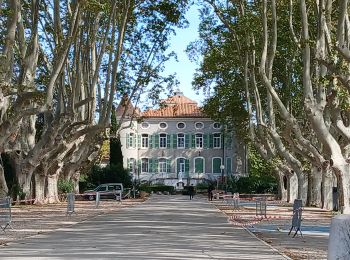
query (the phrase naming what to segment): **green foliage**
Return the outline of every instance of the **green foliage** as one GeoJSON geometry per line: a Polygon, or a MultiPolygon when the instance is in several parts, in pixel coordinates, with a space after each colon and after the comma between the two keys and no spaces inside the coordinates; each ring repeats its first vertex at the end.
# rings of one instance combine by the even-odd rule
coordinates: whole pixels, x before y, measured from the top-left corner
{"type": "Polygon", "coordinates": [[[209,185],[207,184],[209,183],[199,183],[196,185],[196,189],[199,190],[207,190],[209,185]]]}
{"type": "Polygon", "coordinates": [[[124,169],[121,164],[116,164],[118,165],[112,165],[104,167],[102,167],[95,165],[92,168],[90,172],[85,178],[86,184],[81,186],[85,186],[89,189],[95,188],[97,186],[104,183],[123,183],[124,188],[128,188],[132,187],[132,179],[127,169],[124,169]]]}
{"type": "Polygon", "coordinates": [[[69,193],[73,192],[74,187],[74,183],[70,180],[66,180],[60,179],[58,182],[58,193],[61,194],[69,193]]]}
{"type": "Polygon", "coordinates": [[[110,165],[116,165],[123,164],[123,157],[121,147],[121,143],[119,138],[110,138],[110,165]]]}
{"type": "Polygon", "coordinates": [[[162,184],[154,185],[143,184],[139,186],[139,190],[142,191],[148,192],[149,193],[153,191],[154,192],[163,192],[167,191],[167,192],[171,193],[175,191],[175,188],[173,186],[163,185],[162,184]]]}
{"type": "Polygon", "coordinates": [[[250,147],[249,150],[249,177],[242,177],[238,179],[232,178],[228,181],[228,187],[231,192],[248,193],[252,194],[271,193],[277,193],[277,181],[275,177],[272,173],[272,162],[266,162],[257,152],[257,151],[250,147]]]}

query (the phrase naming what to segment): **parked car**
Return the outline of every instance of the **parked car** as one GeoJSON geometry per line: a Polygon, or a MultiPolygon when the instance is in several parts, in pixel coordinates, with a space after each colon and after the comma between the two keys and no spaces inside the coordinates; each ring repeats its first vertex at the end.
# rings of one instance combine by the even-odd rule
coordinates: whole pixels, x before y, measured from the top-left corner
{"type": "Polygon", "coordinates": [[[102,184],[97,187],[93,190],[89,190],[84,192],[83,194],[83,198],[89,200],[95,200],[96,198],[96,193],[99,192],[100,194],[100,198],[103,199],[116,199],[116,195],[119,194],[123,194],[123,184],[121,183],[105,183],[107,184],[102,184]]]}

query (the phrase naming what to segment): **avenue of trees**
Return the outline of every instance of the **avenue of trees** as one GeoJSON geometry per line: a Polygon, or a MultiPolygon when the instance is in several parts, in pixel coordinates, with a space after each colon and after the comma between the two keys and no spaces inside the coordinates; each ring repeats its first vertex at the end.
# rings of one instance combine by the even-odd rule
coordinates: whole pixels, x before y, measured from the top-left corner
{"type": "Polygon", "coordinates": [[[10,189],[16,187],[17,193],[26,198],[35,198],[35,203],[58,202],[57,184],[59,180],[72,181],[77,192],[80,173],[88,170],[98,156],[101,145],[106,138],[106,130],[109,126],[113,104],[120,96],[127,93],[132,101],[137,103],[141,94],[149,92],[152,98],[156,98],[164,86],[170,86],[174,81],[173,76],[159,76],[165,63],[173,54],[166,54],[169,36],[173,33],[174,28],[186,26],[184,14],[188,6],[187,1],[173,0],[165,1],[155,0],[0,0],[0,7],[0,197],[8,194],[10,189]],[[5,168],[12,170],[5,173],[5,168]]]}
{"type": "Polygon", "coordinates": [[[211,97],[207,101],[205,107],[206,111],[235,129],[241,139],[252,144],[264,159],[272,162],[272,170],[279,181],[279,196],[292,202],[297,197],[309,204],[329,209],[333,209],[332,191],[337,185],[340,196],[340,204],[344,213],[350,213],[350,83],[350,48],[350,29],[349,4],[347,0],[334,1],[330,0],[288,0],[284,1],[268,0],[257,1],[239,0],[203,0],[201,8],[200,41],[191,43],[187,50],[190,57],[197,61],[197,56],[204,57],[194,79],[195,87],[211,93],[211,97]]]}

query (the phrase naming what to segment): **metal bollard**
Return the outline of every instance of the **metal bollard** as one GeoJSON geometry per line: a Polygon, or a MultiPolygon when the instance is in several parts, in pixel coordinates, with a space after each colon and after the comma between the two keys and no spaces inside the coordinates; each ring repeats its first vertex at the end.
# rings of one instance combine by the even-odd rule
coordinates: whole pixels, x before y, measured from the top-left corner
{"type": "Polygon", "coordinates": [[[98,208],[100,201],[100,192],[96,192],[96,201],[95,202],[96,208],[98,208]]]}
{"type": "Polygon", "coordinates": [[[75,194],[73,193],[68,193],[67,196],[67,208],[66,215],[70,215],[74,213],[75,213],[75,194]]]}

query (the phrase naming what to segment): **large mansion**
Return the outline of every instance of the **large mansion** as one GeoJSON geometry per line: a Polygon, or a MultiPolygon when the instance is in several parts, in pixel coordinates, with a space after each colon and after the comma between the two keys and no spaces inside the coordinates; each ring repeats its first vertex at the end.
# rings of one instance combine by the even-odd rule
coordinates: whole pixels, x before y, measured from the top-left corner
{"type": "Polygon", "coordinates": [[[247,174],[245,147],[237,142],[233,133],[228,133],[220,123],[214,121],[206,116],[195,102],[186,97],[179,91],[172,96],[162,101],[159,109],[152,109],[142,112],[136,109],[125,99],[120,103],[116,110],[117,119],[124,115],[120,135],[124,160],[124,167],[129,169],[135,179],[143,182],[169,184],[180,190],[184,185],[196,184],[208,180],[215,180],[222,181],[228,176],[241,176],[247,174]]]}

